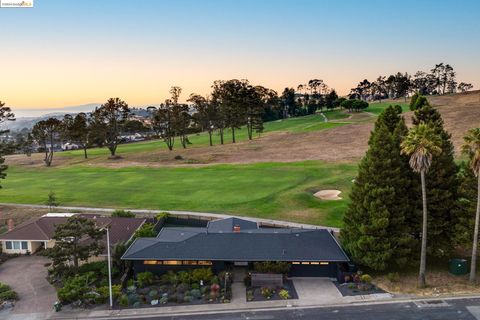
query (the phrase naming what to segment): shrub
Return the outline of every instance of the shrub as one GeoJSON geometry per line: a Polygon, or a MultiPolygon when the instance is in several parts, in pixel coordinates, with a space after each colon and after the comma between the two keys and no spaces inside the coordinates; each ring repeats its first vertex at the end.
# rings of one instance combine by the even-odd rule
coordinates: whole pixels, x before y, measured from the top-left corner
{"type": "Polygon", "coordinates": [[[1,283],[0,284],[0,293],[8,291],[11,291],[11,287],[5,284],[1,283]]]}
{"type": "Polygon", "coordinates": [[[283,289],[279,291],[279,296],[283,299],[285,300],[290,298],[290,295],[288,291],[284,289],[283,289]]]}
{"type": "Polygon", "coordinates": [[[177,293],[176,296],[176,302],[180,303],[184,301],[184,294],[182,293],[177,293]]]}
{"type": "Polygon", "coordinates": [[[192,278],[193,282],[200,283],[200,282],[202,279],[204,283],[210,283],[212,280],[213,276],[214,276],[212,271],[211,268],[200,268],[198,269],[194,269],[192,272],[192,278]]]}
{"type": "Polygon", "coordinates": [[[398,272],[391,272],[393,273],[388,273],[387,275],[387,279],[391,282],[398,282],[400,280],[400,276],[398,272]]]}
{"type": "Polygon", "coordinates": [[[139,287],[142,288],[143,288],[153,283],[154,276],[153,273],[147,271],[147,272],[138,273],[137,276],[137,282],[139,287]]]}
{"type": "Polygon", "coordinates": [[[371,276],[367,274],[364,274],[360,276],[360,281],[363,283],[370,284],[372,282],[372,278],[371,276]]]}
{"type": "Polygon", "coordinates": [[[255,262],[253,266],[254,270],[254,271],[262,273],[278,273],[285,274],[289,272],[290,268],[290,264],[286,262],[281,262],[267,261],[265,262],[255,262]]]}
{"type": "Polygon", "coordinates": [[[193,289],[190,292],[190,296],[191,294],[192,298],[197,299],[201,298],[202,294],[200,290],[198,289],[193,289]]]}
{"type": "Polygon", "coordinates": [[[178,279],[181,283],[190,284],[192,280],[192,274],[189,272],[185,271],[181,271],[177,273],[178,279]]]}
{"type": "Polygon", "coordinates": [[[261,293],[266,299],[270,299],[272,296],[274,292],[273,289],[272,289],[268,287],[262,287],[261,289],[261,293]]]}
{"type": "Polygon", "coordinates": [[[251,301],[254,300],[254,295],[252,290],[248,290],[246,293],[247,299],[247,301],[251,301]]]}
{"type": "MultiPolygon", "coordinates": [[[[98,303],[102,303],[106,302],[109,298],[109,286],[107,285],[108,286],[103,286],[96,289],[96,291],[100,296],[96,298],[96,302],[98,303]]],[[[112,285],[112,297],[114,300],[121,296],[121,285],[112,285]]]]}
{"type": "MultiPolygon", "coordinates": [[[[82,275],[91,272],[95,274],[98,279],[108,279],[108,265],[106,261],[98,261],[96,262],[85,263],[79,267],[76,273],[78,275],[82,275]]],[[[119,272],[117,268],[113,267],[111,271],[112,271],[112,277],[118,276],[119,272]]]]}
{"type": "Polygon", "coordinates": [[[134,304],[139,302],[139,296],[137,294],[133,293],[132,294],[128,294],[128,304],[130,305],[134,305],[134,304]]]}
{"type": "Polygon", "coordinates": [[[93,283],[90,279],[95,279],[95,275],[91,272],[84,275],[78,275],[74,277],[67,278],[63,287],[58,290],[57,294],[60,301],[64,304],[79,300],[83,302],[86,298],[87,300],[86,294],[91,291],[90,285],[93,283]]]}
{"type": "Polygon", "coordinates": [[[119,302],[120,305],[125,307],[128,306],[128,296],[125,294],[124,294],[120,297],[119,302]]]}
{"type": "Polygon", "coordinates": [[[155,220],[160,221],[158,220],[166,219],[168,218],[170,214],[167,212],[161,212],[157,214],[156,213],[155,220]]]}
{"type": "Polygon", "coordinates": [[[133,212],[124,210],[116,210],[110,215],[113,217],[126,217],[131,218],[135,217],[135,214],[133,212]]]}
{"type": "Polygon", "coordinates": [[[7,290],[9,291],[4,291],[0,293],[0,301],[5,300],[17,300],[18,298],[18,296],[16,292],[11,290],[7,290]]]}
{"type": "Polygon", "coordinates": [[[127,287],[130,287],[135,286],[135,283],[133,279],[129,279],[127,282],[127,287]]]}
{"type": "Polygon", "coordinates": [[[148,296],[149,296],[153,299],[157,298],[158,296],[158,291],[154,289],[152,290],[150,290],[148,294],[148,296]]]}
{"type": "Polygon", "coordinates": [[[211,278],[211,283],[214,284],[219,284],[219,278],[217,276],[213,276],[212,280],[211,278]]]}
{"type": "Polygon", "coordinates": [[[166,295],[162,296],[159,300],[159,303],[162,304],[166,304],[168,301],[168,295],[166,295]]]}
{"type": "Polygon", "coordinates": [[[197,283],[193,283],[191,286],[192,289],[200,289],[200,285],[197,283]]]}
{"type": "Polygon", "coordinates": [[[192,296],[186,295],[185,294],[183,301],[189,303],[187,302],[191,302],[193,300],[192,296]]]}
{"type": "Polygon", "coordinates": [[[168,301],[171,302],[177,302],[177,295],[175,294],[169,294],[168,297],[168,301]]]}
{"type": "Polygon", "coordinates": [[[135,239],[141,237],[155,237],[157,236],[157,232],[154,229],[154,225],[151,223],[145,222],[140,228],[136,230],[132,238],[133,239],[135,239]]]}
{"type": "Polygon", "coordinates": [[[178,277],[176,273],[170,270],[165,274],[161,276],[161,280],[162,282],[176,286],[177,285],[179,281],[178,277]]]}
{"type": "Polygon", "coordinates": [[[176,291],[178,293],[184,293],[188,291],[189,289],[189,285],[185,283],[182,283],[177,286],[176,291]]]}

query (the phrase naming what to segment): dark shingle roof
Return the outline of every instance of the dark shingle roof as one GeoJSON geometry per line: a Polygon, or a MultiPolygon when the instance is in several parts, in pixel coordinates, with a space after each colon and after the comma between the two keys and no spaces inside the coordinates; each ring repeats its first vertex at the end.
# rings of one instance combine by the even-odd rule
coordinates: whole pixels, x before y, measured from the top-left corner
{"type": "Polygon", "coordinates": [[[209,260],[232,261],[339,261],[350,261],[331,234],[326,230],[298,230],[292,229],[291,232],[263,232],[198,233],[187,238],[176,242],[168,241],[163,241],[157,238],[139,238],[127,250],[122,259],[127,260],[209,260]]]}

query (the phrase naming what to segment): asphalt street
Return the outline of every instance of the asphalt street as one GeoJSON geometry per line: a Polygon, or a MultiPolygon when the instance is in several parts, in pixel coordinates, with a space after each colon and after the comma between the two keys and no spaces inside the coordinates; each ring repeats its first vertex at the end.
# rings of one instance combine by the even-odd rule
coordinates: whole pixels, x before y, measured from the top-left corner
{"type": "Polygon", "coordinates": [[[433,300],[429,303],[395,303],[371,305],[362,305],[331,308],[309,308],[299,309],[295,308],[282,310],[251,312],[210,314],[161,317],[153,317],[148,319],[201,320],[285,320],[310,319],[333,320],[421,320],[429,319],[440,320],[480,320],[480,299],[464,299],[462,300],[433,300]]]}

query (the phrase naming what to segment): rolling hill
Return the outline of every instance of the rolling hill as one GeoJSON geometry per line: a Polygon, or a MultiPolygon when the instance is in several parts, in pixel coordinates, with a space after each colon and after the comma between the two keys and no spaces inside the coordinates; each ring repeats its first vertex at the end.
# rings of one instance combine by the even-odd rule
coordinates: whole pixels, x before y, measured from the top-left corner
{"type": "MultiPolygon", "coordinates": [[[[107,149],[91,149],[89,159],[83,159],[82,152],[76,151],[55,154],[53,168],[44,167],[41,154],[8,156],[6,161],[10,166],[7,179],[1,182],[0,202],[32,203],[43,204],[50,190],[55,191],[62,205],[75,205],[126,208],[137,208],[206,211],[295,221],[339,227],[342,223],[342,216],[348,204],[348,195],[358,162],[368,147],[368,140],[374,121],[383,108],[391,104],[402,104],[403,110],[408,110],[404,101],[388,101],[372,104],[365,112],[349,114],[339,111],[325,113],[328,123],[321,114],[266,123],[264,132],[251,141],[247,141],[245,130],[239,130],[239,143],[219,145],[215,136],[215,146],[209,148],[207,136],[203,134],[192,136],[189,148],[184,150],[177,146],[174,151],[168,151],[162,141],[150,141],[121,145],[118,150],[121,159],[109,160],[107,149]],[[315,198],[312,194],[321,189],[337,189],[342,191],[341,200],[328,201],[315,198]]],[[[433,97],[429,98],[442,114],[447,130],[451,133],[456,149],[460,148],[463,136],[467,130],[480,125],[480,90],[470,93],[433,97]]],[[[408,123],[412,115],[409,110],[404,113],[408,123]]]]}

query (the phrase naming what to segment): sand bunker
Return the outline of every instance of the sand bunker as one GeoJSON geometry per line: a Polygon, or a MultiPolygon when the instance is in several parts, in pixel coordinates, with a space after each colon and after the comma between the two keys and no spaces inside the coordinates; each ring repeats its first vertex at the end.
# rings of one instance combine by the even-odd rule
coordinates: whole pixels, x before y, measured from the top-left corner
{"type": "Polygon", "coordinates": [[[323,200],[338,200],[343,199],[338,195],[342,192],[338,190],[320,190],[314,194],[314,196],[323,200]]]}

